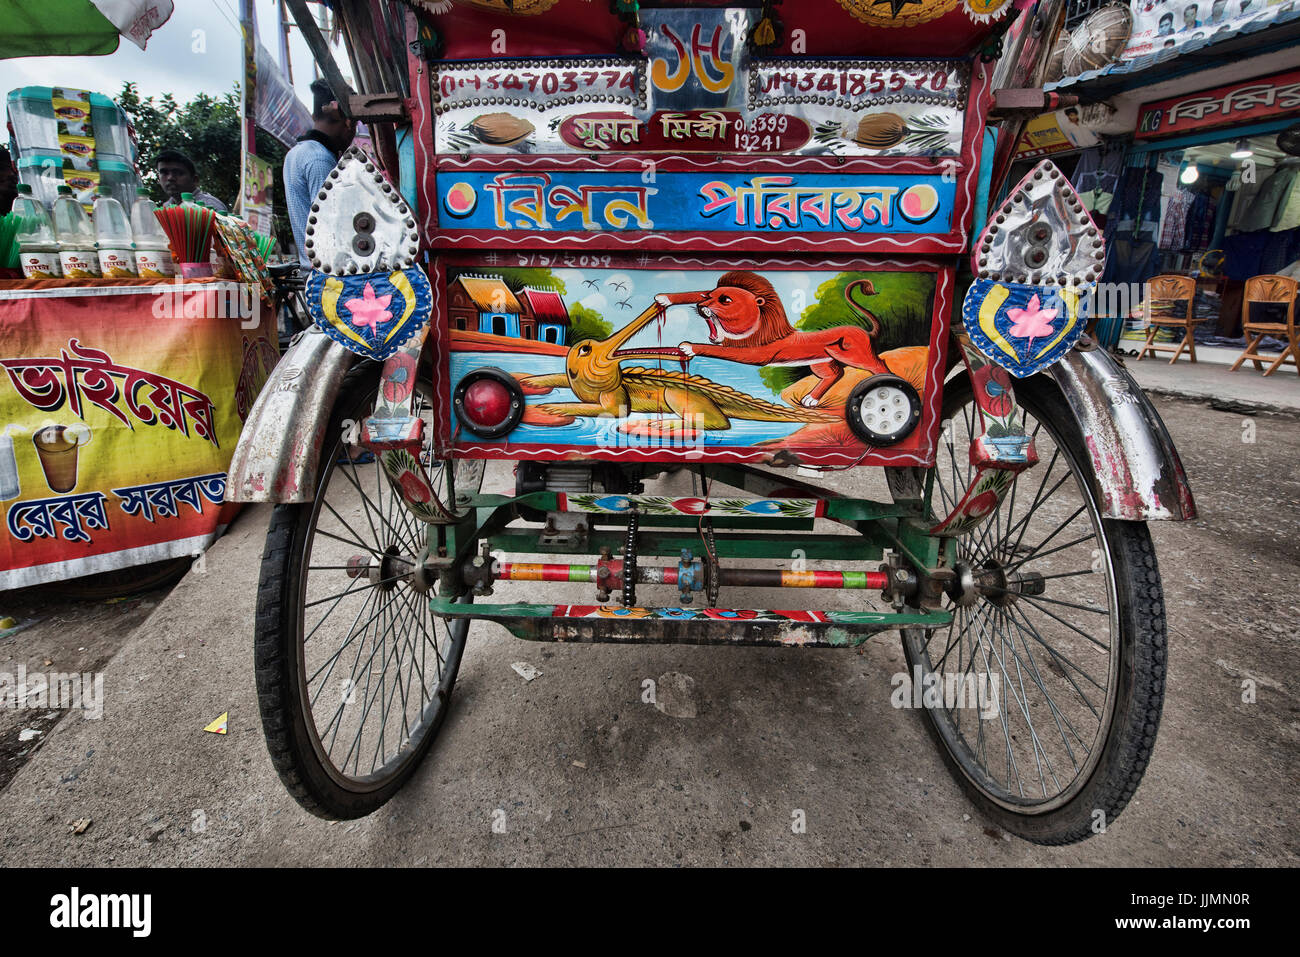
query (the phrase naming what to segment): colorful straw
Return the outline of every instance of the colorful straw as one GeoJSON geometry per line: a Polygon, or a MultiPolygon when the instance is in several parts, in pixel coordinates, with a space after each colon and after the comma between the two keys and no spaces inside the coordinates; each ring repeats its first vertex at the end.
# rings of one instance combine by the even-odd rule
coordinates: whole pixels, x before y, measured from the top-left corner
{"type": "Polygon", "coordinates": [[[187,202],[177,205],[161,207],[155,213],[167,236],[173,256],[181,263],[203,263],[209,261],[216,215],[214,211],[187,202]]]}

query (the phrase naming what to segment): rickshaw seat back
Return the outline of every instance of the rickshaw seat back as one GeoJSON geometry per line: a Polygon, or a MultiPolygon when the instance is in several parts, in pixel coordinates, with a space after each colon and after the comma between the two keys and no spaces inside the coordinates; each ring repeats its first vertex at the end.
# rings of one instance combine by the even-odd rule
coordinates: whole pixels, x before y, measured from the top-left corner
{"type": "Polygon", "coordinates": [[[601,49],[596,14],[566,41],[542,33],[563,19],[562,1],[528,38],[515,42],[514,21],[502,14],[506,52],[473,45],[499,25],[491,13],[460,11],[447,20],[445,59],[430,60],[425,83],[413,85],[420,222],[430,255],[435,455],[454,458],[555,461],[746,463],[821,467],[929,465],[934,460],[957,260],[968,245],[993,68],[973,51],[1001,15],[982,19],[938,5],[904,29],[865,4],[811,3],[792,14],[786,35],[764,44],[757,8],[653,5],[640,9],[644,56],[616,52],[621,30],[601,49]]]}

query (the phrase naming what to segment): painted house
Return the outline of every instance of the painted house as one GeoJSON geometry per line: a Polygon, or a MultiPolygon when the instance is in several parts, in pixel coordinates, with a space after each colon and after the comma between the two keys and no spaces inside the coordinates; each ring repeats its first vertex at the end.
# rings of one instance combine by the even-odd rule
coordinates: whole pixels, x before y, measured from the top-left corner
{"type": "Polygon", "coordinates": [[[519,292],[523,308],[520,322],[524,337],[550,343],[565,345],[569,344],[570,318],[561,294],[552,289],[541,289],[526,287],[519,292]]]}
{"type": "Polygon", "coordinates": [[[521,325],[522,306],[516,297],[499,277],[463,275],[458,277],[448,286],[450,328],[504,336],[534,338],[524,335],[521,325]]]}

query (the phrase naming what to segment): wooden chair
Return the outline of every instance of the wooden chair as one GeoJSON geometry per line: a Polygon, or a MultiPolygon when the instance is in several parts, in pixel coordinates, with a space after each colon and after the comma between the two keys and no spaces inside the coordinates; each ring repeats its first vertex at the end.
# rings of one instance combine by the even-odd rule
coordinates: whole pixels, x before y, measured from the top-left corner
{"type": "Polygon", "coordinates": [[[1246,280],[1242,305],[1242,320],[1243,332],[1247,338],[1247,347],[1232,365],[1230,371],[1236,371],[1247,358],[1253,361],[1257,371],[1264,368],[1261,360],[1273,360],[1263,375],[1270,375],[1286,362],[1295,365],[1300,373],[1300,340],[1297,336],[1296,323],[1297,297],[1300,281],[1278,275],[1259,275],[1246,280]],[[1285,306],[1285,321],[1255,321],[1251,314],[1251,303],[1277,303],[1285,306]],[[1267,334],[1286,341],[1286,345],[1281,353],[1260,354],[1257,350],[1258,343],[1267,334]]]}
{"type": "Polygon", "coordinates": [[[1145,303],[1149,325],[1147,338],[1138,355],[1139,362],[1149,351],[1153,356],[1160,352],[1174,352],[1170,365],[1176,362],[1185,349],[1189,351],[1191,362],[1197,362],[1193,333],[1196,324],[1202,321],[1193,317],[1196,282],[1195,277],[1179,275],[1158,275],[1147,282],[1145,303]],[[1182,329],[1183,333],[1182,340],[1176,344],[1155,344],[1156,335],[1164,328],[1182,329]]]}

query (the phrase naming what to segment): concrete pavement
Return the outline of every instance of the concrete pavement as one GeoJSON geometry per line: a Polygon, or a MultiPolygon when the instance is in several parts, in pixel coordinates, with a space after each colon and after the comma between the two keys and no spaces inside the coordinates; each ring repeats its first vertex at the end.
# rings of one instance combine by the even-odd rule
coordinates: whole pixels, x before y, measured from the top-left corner
{"type": "MultiPolygon", "coordinates": [[[[1153,358],[1149,356],[1140,361],[1128,357],[1124,364],[1140,385],[1150,393],[1216,402],[1233,401],[1264,411],[1300,412],[1300,379],[1295,366],[1285,365],[1266,377],[1248,362],[1235,372],[1230,372],[1229,367],[1240,354],[1241,349],[1197,346],[1197,361],[1194,365],[1185,353],[1172,365],[1168,356],[1153,358]]],[[[1125,341],[1122,345],[1127,348],[1131,343],[1125,341]]]]}
{"type": "MultiPolygon", "coordinates": [[[[1297,865],[1300,859],[1294,796],[1300,728],[1296,687],[1300,504],[1300,421],[1285,415],[1260,419],[1253,443],[1243,444],[1240,416],[1161,398],[1158,406],[1179,446],[1202,512],[1197,522],[1153,524],[1172,630],[1168,692],[1158,746],[1136,799],[1106,833],[1069,848],[1039,848],[1009,837],[978,816],[950,777],[916,713],[889,708],[890,676],[905,667],[896,636],[880,636],[857,652],[784,649],[541,645],[519,641],[497,628],[475,625],[446,726],[434,750],[408,786],[381,811],[362,821],[330,824],[302,812],[283,790],[267,758],[257,711],[251,659],[252,618],[267,507],[249,509],[208,554],[205,574],[192,572],[134,633],[105,670],[106,710],[102,722],[68,715],[0,797],[0,865],[493,864],[1297,865]],[[696,717],[673,717],[639,700],[643,681],[673,672],[693,678],[696,717]],[[541,668],[543,676],[526,683],[509,666],[522,658],[541,668]],[[205,734],[202,727],[225,710],[230,712],[228,736],[205,734]],[[792,833],[792,814],[806,815],[807,833],[792,833]],[[68,820],[92,819],[84,834],[71,834],[68,820]],[[1241,700],[1245,679],[1258,688],[1254,703],[1241,700]]],[[[493,469],[488,484],[508,482],[505,469],[493,469]]]]}

